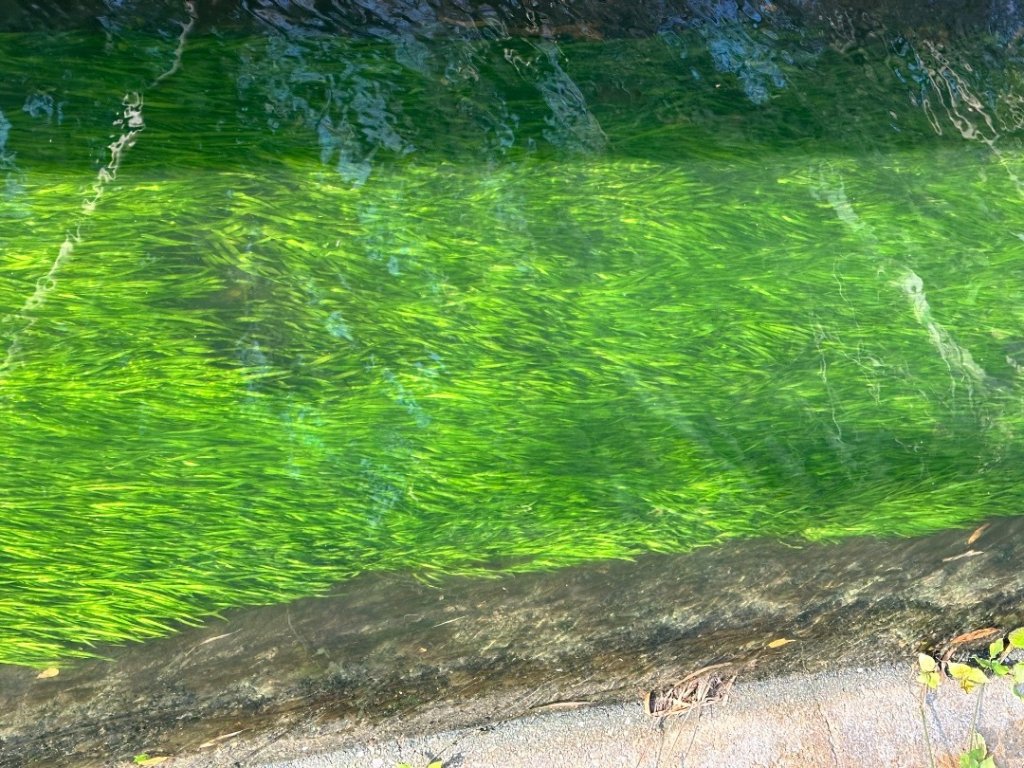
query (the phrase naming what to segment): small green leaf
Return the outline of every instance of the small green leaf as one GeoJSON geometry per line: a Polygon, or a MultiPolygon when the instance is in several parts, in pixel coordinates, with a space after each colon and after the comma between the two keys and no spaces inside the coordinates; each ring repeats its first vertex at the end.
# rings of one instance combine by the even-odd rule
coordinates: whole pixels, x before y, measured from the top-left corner
{"type": "Polygon", "coordinates": [[[940,677],[937,664],[934,658],[926,654],[920,653],[918,656],[918,664],[920,672],[917,678],[918,682],[930,689],[937,689],[940,683],[940,677]]]}
{"type": "Polygon", "coordinates": [[[430,763],[426,768],[443,768],[443,764],[441,760],[435,760],[430,763]]]}
{"type": "Polygon", "coordinates": [[[1005,647],[1004,640],[1000,638],[990,643],[988,650],[990,659],[994,659],[1002,653],[1005,647]]]}
{"type": "Polygon", "coordinates": [[[965,664],[953,662],[947,663],[947,672],[960,686],[965,692],[970,693],[978,686],[985,684],[989,680],[982,670],[965,664]]]}
{"type": "Polygon", "coordinates": [[[998,661],[989,659],[985,659],[978,657],[974,657],[975,663],[982,669],[991,672],[997,676],[1002,677],[1009,673],[1009,667],[1006,665],[998,661]]]}
{"type": "Polygon", "coordinates": [[[984,739],[980,733],[974,732],[971,739],[971,749],[960,755],[959,762],[960,768],[995,768],[993,758],[989,757],[987,746],[984,739]]]}
{"type": "Polygon", "coordinates": [[[920,673],[917,678],[920,683],[933,690],[937,689],[940,683],[940,677],[938,672],[929,672],[927,673],[920,673]]]}
{"type": "Polygon", "coordinates": [[[1024,649],[1024,627],[1020,627],[1010,632],[1008,638],[1010,646],[1019,649],[1024,649]]]}
{"type": "Polygon", "coordinates": [[[1018,684],[1024,684],[1024,663],[1016,663],[1012,669],[1012,673],[1014,682],[1018,684]]]}

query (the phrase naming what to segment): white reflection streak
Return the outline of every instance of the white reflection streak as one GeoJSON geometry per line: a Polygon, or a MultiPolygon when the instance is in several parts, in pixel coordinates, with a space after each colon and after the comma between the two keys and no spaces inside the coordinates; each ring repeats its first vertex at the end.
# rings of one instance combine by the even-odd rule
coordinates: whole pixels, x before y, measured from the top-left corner
{"type": "Polygon", "coordinates": [[[835,429],[835,442],[837,447],[845,456],[847,452],[843,439],[843,432],[837,416],[837,399],[828,379],[828,370],[829,364],[823,342],[829,341],[829,335],[819,322],[814,322],[814,335],[815,347],[819,355],[819,376],[823,383],[829,401],[831,420],[835,429]]]}
{"type": "MultiPolygon", "coordinates": [[[[122,133],[109,145],[110,159],[97,173],[96,179],[91,188],[91,196],[82,203],[83,219],[93,213],[107,186],[115,180],[126,152],[132,148],[145,126],[142,110],[143,98],[141,94],[132,92],[125,95],[122,100],[122,114],[112,125],[122,128],[122,133]]],[[[81,242],[82,219],[74,226],[74,233],[67,233],[57,255],[46,274],[37,281],[33,294],[28,297],[20,310],[11,315],[9,319],[26,321],[22,327],[14,330],[3,361],[0,365],[0,382],[5,377],[13,366],[21,346],[21,336],[34,326],[37,318],[31,313],[44,304],[48,296],[56,287],[58,274],[63,266],[73,255],[75,244],[81,242]]],[[[184,6],[189,16],[189,22],[181,24],[182,28],[171,67],[156,78],[148,87],[153,88],[180,69],[182,58],[188,37],[197,19],[194,3],[190,0],[185,0],[184,6]]]]}
{"type": "Polygon", "coordinates": [[[29,313],[43,304],[47,296],[56,286],[56,276],[59,270],[72,254],[75,242],[80,241],[76,231],[75,235],[68,234],[61,246],[58,255],[52,264],[47,274],[37,281],[35,291],[25,302],[22,308],[13,317],[23,319],[27,318],[28,322],[21,328],[14,331],[3,362],[0,366],[0,376],[4,376],[12,365],[20,348],[21,335],[35,324],[36,318],[29,313]]]}
{"type": "Polygon", "coordinates": [[[186,23],[181,23],[182,31],[179,37],[177,46],[174,53],[174,59],[171,67],[155,79],[151,86],[155,86],[163,80],[177,72],[180,69],[182,58],[188,37],[195,25],[197,16],[194,4],[191,0],[185,0],[184,6],[189,15],[189,21],[186,23]]]}
{"type": "Polygon", "coordinates": [[[145,127],[142,111],[143,102],[141,94],[131,93],[124,96],[122,117],[114,121],[114,125],[126,130],[112,143],[108,147],[111,156],[109,162],[98,171],[97,179],[92,188],[93,196],[82,204],[83,213],[87,215],[93,213],[99,200],[107,186],[115,180],[125,153],[134,145],[139,134],[145,127]]]}
{"type": "MultiPolygon", "coordinates": [[[[1011,180],[1020,196],[1024,198],[1024,183],[1010,168],[997,144],[1000,134],[991,116],[985,111],[983,102],[971,91],[968,83],[953,67],[949,60],[929,41],[924,46],[938,66],[934,67],[927,66],[917,55],[918,63],[925,72],[929,82],[952,125],[966,140],[977,140],[985,144],[997,159],[1011,180]],[[979,116],[984,123],[983,127],[960,109],[959,104],[966,104],[966,112],[979,116]]],[[[923,102],[923,107],[934,129],[938,134],[942,134],[941,126],[927,98],[923,102]]],[[[965,65],[970,72],[969,65],[965,65]]]]}
{"type": "MultiPolygon", "coordinates": [[[[958,381],[967,383],[968,401],[972,403],[976,385],[983,389],[989,376],[974,360],[970,352],[955,341],[946,329],[935,320],[924,292],[923,279],[912,270],[906,269],[896,283],[910,302],[914,317],[927,331],[930,343],[938,351],[950,374],[951,382],[951,394],[955,397],[958,381]]],[[[827,176],[836,173],[823,166],[819,171],[819,183],[812,193],[819,199],[825,199],[844,226],[864,242],[874,246],[879,242],[871,227],[858,216],[848,198],[842,181],[827,176]]],[[[883,273],[890,264],[879,265],[879,274],[883,273]]],[[[821,373],[824,382],[826,371],[823,367],[821,373]]]]}
{"type": "Polygon", "coordinates": [[[900,282],[900,287],[909,299],[915,319],[927,330],[930,341],[939,353],[949,371],[951,380],[951,393],[955,396],[958,378],[966,383],[969,401],[973,401],[974,385],[984,385],[987,375],[983,369],[975,363],[970,352],[956,343],[947,331],[934,320],[924,290],[923,279],[912,270],[908,270],[903,276],[900,282]]]}

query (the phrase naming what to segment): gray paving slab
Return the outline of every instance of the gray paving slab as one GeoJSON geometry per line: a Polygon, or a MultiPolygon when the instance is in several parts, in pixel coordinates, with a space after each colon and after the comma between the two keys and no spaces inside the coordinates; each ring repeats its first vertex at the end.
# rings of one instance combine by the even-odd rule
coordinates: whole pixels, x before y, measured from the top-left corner
{"type": "MultiPolygon", "coordinates": [[[[750,682],[737,681],[727,701],[689,714],[656,720],[644,712],[639,700],[608,706],[548,711],[482,728],[448,730],[411,737],[372,738],[359,743],[333,744],[330,736],[285,737],[263,745],[250,742],[224,743],[210,751],[164,764],[169,768],[214,768],[237,765],[256,768],[394,768],[402,762],[420,768],[439,758],[446,768],[806,768],[828,767],[848,768],[930,768],[921,712],[921,699],[911,663],[825,671],[750,682]]],[[[948,681],[937,692],[930,693],[923,704],[936,768],[951,768],[967,742],[977,700],[948,681]]],[[[1001,768],[1024,768],[1024,704],[1013,696],[1006,680],[993,682],[984,692],[977,724],[1001,768]]]]}

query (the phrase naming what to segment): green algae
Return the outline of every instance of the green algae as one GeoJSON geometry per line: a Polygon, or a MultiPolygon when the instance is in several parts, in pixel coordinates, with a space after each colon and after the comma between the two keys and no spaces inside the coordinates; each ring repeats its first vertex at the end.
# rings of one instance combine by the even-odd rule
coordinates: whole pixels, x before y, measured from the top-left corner
{"type": "Polygon", "coordinates": [[[265,41],[212,41],[158,88],[146,88],[168,64],[123,42],[116,54],[83,53],[76,72],[3,49],[0,59],[15,67],[0,104],[11,123],[0,239],[4,355],[0,376],[0,663],[47,665],[93,652],[89,646],[155,637],[229,607],[293,599],[367,571],[407,571],[427,580],[457,573],[483,576],[704,546],[735,537],[835,538],[918,534],[1020,512],[1023,405],[1016,355],[1024,346],[1024,229],[1020,224],[1023,159],[1011,130],[983,142],[934,133],[927,113],[902,108],[900,133],[877,106],[898,100],[895,80],[862,97],[879,119],[866,119],[852,145],[846,122],[817,137],[840,106],[848,61],[824,57],[822,85],[794,79],[772,105],[752,104],[739,79],[704,85],[715,72],[693,36],[682,59],[679,38],[576,47],[571,58],[536,43],[515,42],[540,74],[512,83],[500,47],[476,41],[458,51],[479,73],[439,85],[368,43],[311,43],[299,55],[265,41]],[[644,63],[625,103],[566,87],[610,71],[626,51],[644,63]],[[69,125],[7,104],[27,92],[66,102],[69,125]],[[110,144],[129,134],[132,103],[144,120],[110,177],[110,144]],[[381,99],[344,124],[341,92],[354,100],[381,99]],[[689,90],[679,85],[695,66],[707,70],[689,90]],[[505,147],[499,126],[518,131],[505,147]]]}

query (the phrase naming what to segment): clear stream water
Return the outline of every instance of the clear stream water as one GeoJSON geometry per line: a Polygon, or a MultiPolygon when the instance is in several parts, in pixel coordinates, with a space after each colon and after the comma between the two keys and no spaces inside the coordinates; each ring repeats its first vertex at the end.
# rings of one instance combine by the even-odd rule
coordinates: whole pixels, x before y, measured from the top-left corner
{"type": "Polygon", "coordinates": [[[0,663],[46,665],[90,652],[89,645],[153,637],[227,607],[292,599],[369,570],[408,570],[421,578],[534,569],[702,546],[737,537],[829,538],[922,533],[1020,512],[1024,418],[1024,73],[1014,13],[957,28],[940,19],[907,25],[843,9],[728,3],[570,13],[505,7],[313,3],[110,3],[8,11],[0,42],[0,663]]]}

